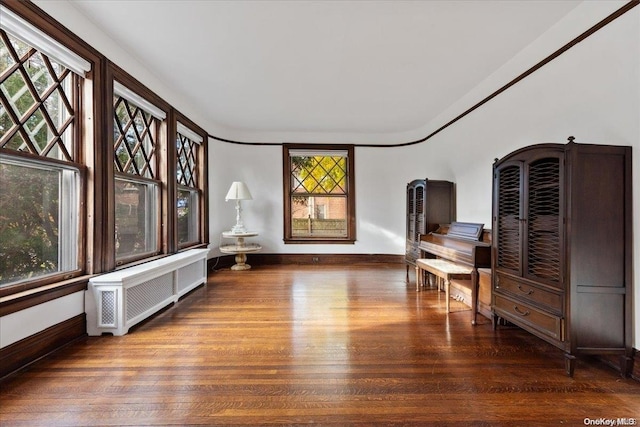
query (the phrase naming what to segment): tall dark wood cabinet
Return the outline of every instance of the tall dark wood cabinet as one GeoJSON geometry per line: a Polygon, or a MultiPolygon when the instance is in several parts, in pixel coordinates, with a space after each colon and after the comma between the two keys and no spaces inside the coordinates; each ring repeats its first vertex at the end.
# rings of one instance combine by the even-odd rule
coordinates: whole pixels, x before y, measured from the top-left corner
{"type": "Polygon", "coordinates": [[[425,234],[437,230],[440,224],[448,224],[456,220],[454,186],[452,182],[439,180],[417,179],[407,184],[406,191],[406,253],[405,258],[407,265],[407,276],[410,266],[415,267],[415,260],[420,257],[419,243],[421,234],[425,234]]]}
{"type": "Polygon", "coordinates": [[[567,375],[573,376],[576,356],[582,354],[596,354],[620,357],[621,375],[626,376],[631,368],[632,209],[631,147],[579,144],[570,137],[568,144],[540,144],[520,149],[495,162],[493,169],[492,307],[494,328],[504,319],[526,330],[565,351],[567,375]]]}

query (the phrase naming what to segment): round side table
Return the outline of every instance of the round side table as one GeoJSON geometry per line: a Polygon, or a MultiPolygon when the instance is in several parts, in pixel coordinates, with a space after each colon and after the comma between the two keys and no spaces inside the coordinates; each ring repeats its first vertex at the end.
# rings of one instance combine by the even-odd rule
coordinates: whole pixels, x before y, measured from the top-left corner
{"type": "Polygon", "coordinates": [[[248,237],[258,236],[258,232],[253,232],[235,233],[230,231],[226,231],[222,233],[222,238],[232,238],[236,240],[234,244],[224,244],[219,247],[220,252],[227,254],[235,254],[235,260],[236,264],[231,267],[232,270],[237,271],[249,270],[252,267],[248,264],[246,264],[247,257],[247,253],[260,251],[262,247],[255,243],[246,243],[244,239],[248,237]]]}

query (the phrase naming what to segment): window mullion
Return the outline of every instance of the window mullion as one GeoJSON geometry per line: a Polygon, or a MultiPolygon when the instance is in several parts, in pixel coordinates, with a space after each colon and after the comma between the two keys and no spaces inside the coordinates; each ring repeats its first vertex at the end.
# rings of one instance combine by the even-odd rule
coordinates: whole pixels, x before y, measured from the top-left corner
{"type": "MultiPolygon", "coordinates": [[[[0,91],[0,95],[5,103],[10,107],[6,109],[7,114],[11,117],[13,122],[16,126],[16,131],[12,132],[8,132],[9,137],[3,138],[2,145],[2,149],[6,145],[15,134],[18,133],[22,136],[23,142],[28,148],[31,153],[38,154],[38,151],[32,142],[29,134],[25,128],[23,122],[14,109],[9,99],[5,95],[4,91],[0,91]]],[[[38,109],[35,107],[34,111],[38,109]]]]}
{"type": "Polygon", "coordinates": [[[50,130],[54,133],[54,136],[48,144],[42,151],[42,154],[46,156],[56,145],[58,149],[61,150],[65,158],[70,161],[73,161],[71,155],[68,151],[63,141],[62,136],[68,127],[74,123],[75,119],[74,115],[70,115],[64,123],[60,127],[60,131],[57,130],[50,118],[48,114],[44,114],[45,120],[51,126],[50,130]]]}
{"type": "MultiPolygon", "coordinates": [[[[45,99],[55,90],[57,90],[63,86],[63,83],[67,77],[71,72],[67,67],[62,72],[60,76],[57,75],[48,57],[42,55],[45,65],[50,75],[54,82],[51,88],[46,91],[43,97],[45,99]]],[[[75,112],[75,110],[68,100],[66,95],[62,89],[59,95],[66,108],[70,111],[75,112]]]]}

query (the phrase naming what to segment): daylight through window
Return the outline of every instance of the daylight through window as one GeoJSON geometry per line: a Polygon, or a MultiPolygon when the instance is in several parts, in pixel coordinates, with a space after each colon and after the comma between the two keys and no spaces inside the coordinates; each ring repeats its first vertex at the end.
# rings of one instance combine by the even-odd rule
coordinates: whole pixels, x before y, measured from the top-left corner
{"type": "MultiPolygon", "coordinates": [[[[2,189],[0,193],[0,286],[32,280],[79,269],[78,237],[80,201],[80,165],[76,157],[76,145],[78,93],[72,89],[78,76],[63,64],[26,42],[2,29],[0,35],[0,179],[2,189]]],[[[3,28],[17,19],[3,9],[3,28]]]]}
{"type": "Polygon", "coordinates": [[[178,130],[176,140],[177,166],[176,175],[178,188],[177,193],[177,227],[178,243],[181,248],[188,244],[198,242],[200,226],[199,221],[199,203],[200,195],[198,179],[198,153],[199,147],[202,142],[203,138],[185,126],[178,122],[178,130]]]}
{"type": "Polygon", "coordinates": [[[353,164],[353,147],[331,149],[297,148],[285,146],[286,168],[285,174],[286,188],[285,213],[285,241],[296,242],[343,242],[354,241],[353,164]]]}
{"type": "Polygon", "coordinates": [[[114,169],[116,177],[115,182],[115,240],[116,260],[139,258],[159,251],[159,237],[160,224],[159,219],[160,181],[158,177],[158,140],[158,131],[160,118],[139,105],[144,103],[130,100],[130,93],[119,85],[115,85],[114,102],[114,169]]]}

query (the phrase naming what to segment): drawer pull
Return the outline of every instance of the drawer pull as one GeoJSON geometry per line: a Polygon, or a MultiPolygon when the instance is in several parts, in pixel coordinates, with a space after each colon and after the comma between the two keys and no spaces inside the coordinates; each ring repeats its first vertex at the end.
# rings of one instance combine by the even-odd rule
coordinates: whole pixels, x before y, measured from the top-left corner
{"type": "Polygon", "coordinates": [[[527,316],[531,313],[528,310],[523,312],[523,311],[520,310],[519,307],[514,305],[514,311],[520,315],[523,316],[527,316]]]}
{"type": "Polygon", "coordinates": [[[525,295],[530,295],[534,293],[535,292],[531,289],[530,289],[527,291],[524,290],[521,285],[518,285],[517,287],[521,292],[527,294],[525,295]]]}

